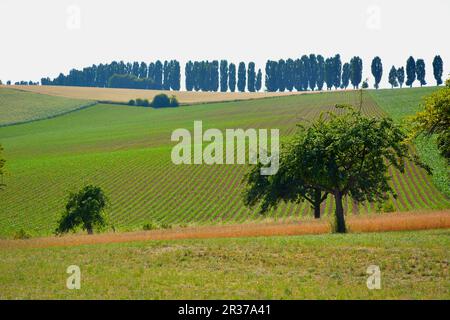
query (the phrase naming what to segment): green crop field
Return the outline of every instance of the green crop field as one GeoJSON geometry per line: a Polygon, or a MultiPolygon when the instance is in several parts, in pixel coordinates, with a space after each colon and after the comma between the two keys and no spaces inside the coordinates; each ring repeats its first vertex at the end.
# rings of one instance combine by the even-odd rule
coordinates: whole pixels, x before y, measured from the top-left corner
{"type": "Polygon", "coordinates": [[[65,98],[27,92],[0,86],[0,126],[22,123],[51,117],[62,114],[92,105],[94,101],[65,98]]]}
{"type": "Polygon", "coordinates": [[[0,250],[0,299],[449,299],[450,280],[448,274],[450,234],[448,230],[372,233],[360,234],[221,239],[157,241],[31,249],[10,248],[6,250],[0,250]],[[67,267],[75,264],[81,268],[81,290],[70,290],[66,289],[67,267]],[[370,264],[379,266],[381,274],[381,290],[369,290],[365,284],[369,275],[365,272],[370,264]]]}
{"type": "MultiPolygon", "coordinates": [[[[177,128],[186,128],[193,131],[193,120],[202,120],[204,128],[280,128],[282,137],[294,133],[296,123],[317,117],[322,111],[331,110],[336,103],[359,104],[360,94],[354,91],[347,91],[271,98],[245,101],[196,105],[169,109],[157,109],[101,104],[51,119],[0,128],[0,143],[4,146],[7,172],[3,182],[8,185],[0,194],[0,236],[9,237],[22,228],[33,235],[47,235],[52,233],[56,226],[56,221],[63,210],[68,192],[77,190],[87,183],[93,183],[104,188],[110,200],[109,212],[112,224],[119,230],[139,229],[148,221],[171,224],[239,223],[251,219],[263,219],[258,213],[245,207],[242,202],[243,176],[249,167],[242,165],[173,165],[170,158],[171,148],[176,144],[170,141],[171,132],[177,128]]],[[[438,190],[424,171],[408,162],[405,174],[394,172],[393,185],[400,197],[392,201],[397,210],[404,211],[450,207],[449,199],[438,190]]],[[[366,92],[363,96],[363,111],[369,114],[380,115],[390,111],[391,105],[380,100],[379,96],[391,94],[389,90],[379,90],[375,99],[366,92]]],[[[308,204],[282,204],[270,217],[300,219],[311,212],[308,204]]],[[[371,204],[358,205],[346,200],[345,207],[349,214],[367,215],[376,212],[376,206],[371,204]]],[[[410,100],[417,104],[425,92],[418,89],[407,89],[404,94],[414,96],[410,100]]],[[[330,197],[323,206],[324,214],[329,216],[333,210],[333,203],[330,197]]]]}
{"type": "MultiPolygon", "coordinates": [[[[437,87],[422,87],[424,88],[388,90],[374,90],[370,91],[372,96],[380,107],[395,120],[400,122],[419,111],[423,97],[428,95],[437,90],[437,87]]],[[[450,174],[447,162],[440,154],[434,137],[419,136],[415,141],[417,152],[422,160],[433,169],[433,173],[432,180],[439,190],[450,197],[450,185],[449,176],[450,174]]]]}

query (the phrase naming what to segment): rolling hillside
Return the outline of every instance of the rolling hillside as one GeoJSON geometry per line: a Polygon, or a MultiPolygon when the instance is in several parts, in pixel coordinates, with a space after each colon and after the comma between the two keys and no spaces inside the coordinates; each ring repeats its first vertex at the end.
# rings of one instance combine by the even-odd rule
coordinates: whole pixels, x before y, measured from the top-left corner
{"type": "Polygon", "coordinates": [[[94,101],[87,100],[73,99],[26,92],[19,90],[14,87],[8,87],[0,86],[0,126],[22,123],[42,119],[49,118],[93,105],[94,101]]]}
{"type": "Polygon", "coordinates": [[[234,92],[208,92],[198,91],[200,92],[153,90],[130,89],[108,88],[86,87],[62,86],[13,86],[26,91],[56,96],[78,99],[84,99],[101,101],[127,102],[131,99],[144,98],[151,101],[155,95],[162,93],[169,95],[175,95],[181,104],[192,104],[208,102],[217,102],[254,99],[270,97],[275,97],[316,93],[314,92],[234,92]]]}
{"type": "MultiPolygon", "coordinates": [[[[170,141],[171,132],[177,128],[186,128],[193,131],[193,120],[202,120],[204,128],[279,128],[282,136],[294,133],[296,123],[317,117],[321,111],[331,110],[336,103],[359,104],[359,92],[343,92],[321,93],[235,102],[205,104],[173,109],[156,109],[103,104],[55,118],[26,124],[0,128],[0,142],[4,146],[8,174],[3,180],[8,186],[0,195],[0,235],[8,236],[22,228],[34,235],[50,235],[56,226],[56,221],[63,209],[68,192],[77,190],[86,183],[94,183],[104,188],[110,200],[111,223],[119,230],[139,229],[148,221],[178,225],[191,224],[232,223],[264,219],[259,214],[242,205],[243,176],[248,168],[242,165],[173,165],[170,158],[171,147],[175,144],[170,141]]],[[[449,199],[438,191],[424,171],[409,163],[405,174],[394,173],[393,184],[400,197],[392,202],[397,210],[404,211],[450,207],[449,199]]],[[[269,217],[299,219],[310,215],[309,204],[283,204],[269,217]]],[[[377,212],[374,204],[358,205],[346,200],[345,204],[349,214],[366,215],[377,212]]],[[[363,111],[369,114],[380,115],[385,113],[367,92],[363,95],[363,111]]],[[[333,212],[333,203],[329,197],[323,207],[325,217],[333,212]]]]}

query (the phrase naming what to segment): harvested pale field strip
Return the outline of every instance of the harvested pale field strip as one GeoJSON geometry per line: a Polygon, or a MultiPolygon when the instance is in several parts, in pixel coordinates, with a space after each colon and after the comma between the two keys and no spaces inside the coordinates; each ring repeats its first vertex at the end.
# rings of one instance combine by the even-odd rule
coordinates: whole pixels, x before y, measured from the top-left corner
{"type": "Polygon", "coordinates": [[[178,91],[156,90],[132,89],[108,88],[85,87],[65,86],[12,86],[12,88],[16,88],[21,90],[61,97],[102,101],[121,102],[128,102],[129,100],[138,98],[147,99],[151,101],[156,94],[164,93],[170,96],[175,95],[180,103],[187,104],[210,102],[232,101],[284,96],[302,94],[319,93],[318,91],[294,92],[212,92],[178,91]]]}
{"type": "MultiPolygon", "coordinates": [[[[258,223],[251,223],[236,225],[204,226],[135,232],[121,233],[111,233],[91,235],[72,235],[57,237],[36,238],[27,240],[0,240],[0,248],[4,249],[16,247],[34,247],[39,248],[57,246],[71,246],[106,243],[115,243],[137,241],[189,239],[247,237],[322,234],[331,232],[331,219],[325,219],[317,220],[309,219],[301,221],[287,221],[277,222],[269,221],[258,223]]],[[[347,218],[347,222],[350,232],[374,232],[437,229],[443,229],[450,228],[450,209],[441,211],[433,211],[394,213],[368,217],[362,217],[352,216],[347,218]]]]}

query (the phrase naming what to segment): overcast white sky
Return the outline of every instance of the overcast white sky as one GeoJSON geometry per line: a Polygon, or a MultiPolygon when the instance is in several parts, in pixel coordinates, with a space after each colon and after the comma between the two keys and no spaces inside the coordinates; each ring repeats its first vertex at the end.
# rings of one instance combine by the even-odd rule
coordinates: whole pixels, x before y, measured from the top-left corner
{"type": "Polygon", "coordinates": [[[345,63],[354,55],[362,56],[364,64],[364,78],[368,77],[372,87],[373,79],[370,73],[370,62],[375,55],[379,55],[382,59],[384,69],[382,85],[388,86],[387,77],[390,67],[404,65],[409,55],[425,59],[427,70],[427,83],[434,84],[431,62],[435,54],[440,54],[444,61],[444,75],[450,74],[450,43],[448,35],[450,28],[450,0],[345,0],[341,1],[323,0],[319,1],[281,0],[229,0],[225,1],[205,0],[119,0],[0,0],[0,80],[31,80],[36,81],[45,76],[55,77],[61,72],[66,73],[71,69],[116,60],[149,62],[158,59],[178,59],[183,66],[187,60],[216,59],[227,58],[230,62],[253,61],[263,70],[266,59],[295,58],[305,53],[319,53],[325,56],[340,53],[345,63]]]}

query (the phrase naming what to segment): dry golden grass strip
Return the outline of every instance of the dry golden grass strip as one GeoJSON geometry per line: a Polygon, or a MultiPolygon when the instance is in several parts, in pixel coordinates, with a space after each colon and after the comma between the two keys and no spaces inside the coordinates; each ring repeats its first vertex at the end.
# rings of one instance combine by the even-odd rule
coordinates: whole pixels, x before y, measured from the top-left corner
{"type": "MultiPolygon", "coordinates": [[[[73,246],[91,244],[116,243],[136,241],[161,240],[194,239],[246,237],[303,235],[331,233],[330,219],[319,220],[276,222],[267,221],[262,223],[253,223],[234,225],[204,226],[197,227],[177,228],[165,230],[159,230],[118,233],[108,233],[92,235],[70,235],[59,237],[48,237],[25,240],[0,240],[0,249],[27,247],[31,248],[41,248],[57,246],[73,246]]],[[[400,213],[394,213],[382,215],[376,215],[368,217],[354,216],[348,218],[348,224],[351,232],[376,232],[395,231],[418,230],[450,228],[450,209],[441,211],[431,211],[400,213]]]]}

